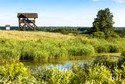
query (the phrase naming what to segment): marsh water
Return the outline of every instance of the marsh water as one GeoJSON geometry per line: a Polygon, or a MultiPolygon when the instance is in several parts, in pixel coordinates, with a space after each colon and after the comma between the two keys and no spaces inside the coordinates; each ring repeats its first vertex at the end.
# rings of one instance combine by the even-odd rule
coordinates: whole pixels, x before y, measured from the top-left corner
{"type": "Polygon", "coordinates": [[[83,65],[90,65],[90,64],[94,62],[92,61],[99,60],[107,60],[115,62],[117,62],[118,58],[119,58],[120,54],[108,54],[104,55],[92,56],[80,56],[70,57],[66,59],[61,58],[57,59],[48,60],[44,61],[46,60],[38,62],[26,61],[21,61],[25,66],[30,68],[32,70],[42,70],[44,68],[48,68],[46,69],[53,68],[57,68],[61,70],[69,68],[71,68],[73,64],[77,64],[85,66],[83,65]]]}

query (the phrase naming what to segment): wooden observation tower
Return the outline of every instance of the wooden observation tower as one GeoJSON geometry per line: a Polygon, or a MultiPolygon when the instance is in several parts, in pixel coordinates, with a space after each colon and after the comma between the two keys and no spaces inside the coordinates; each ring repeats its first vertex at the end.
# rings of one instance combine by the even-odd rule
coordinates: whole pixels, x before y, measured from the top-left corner
{"type": "Polygon", "coordinates": [[[37,27],[35,23],[35,19],[38,18],[38,14],[36,13],[19,13],[17,14],[18,20],[19,24],[18,22],[19,25],[18,30],[25,30],[29,28],[34,31],[38,30],[37,29],[37,27]]]}

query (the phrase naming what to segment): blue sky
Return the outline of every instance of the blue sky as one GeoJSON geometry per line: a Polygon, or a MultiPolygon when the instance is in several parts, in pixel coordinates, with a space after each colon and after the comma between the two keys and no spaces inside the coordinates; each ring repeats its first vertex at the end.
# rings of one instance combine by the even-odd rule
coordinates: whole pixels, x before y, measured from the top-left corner
{"type": "Polygon", "coordinates": [[[5,26],[3,25],[9,24],[13,26],[17,26],[18,25],[17,14],[19,12],[26,12],[28,13],[33,12],[38,13],[38,19],[36,19],[36,24],[39,26],[92,26],[92,22],[93,22],[95,17],[96,17],[98,10],[107,8],[111,8],[110,9],[114,16],[114,22],[115,22],[114,26],[121,26],[125,27],[125,0],[1,0],[0,3],[0,26],[5,26]]]}

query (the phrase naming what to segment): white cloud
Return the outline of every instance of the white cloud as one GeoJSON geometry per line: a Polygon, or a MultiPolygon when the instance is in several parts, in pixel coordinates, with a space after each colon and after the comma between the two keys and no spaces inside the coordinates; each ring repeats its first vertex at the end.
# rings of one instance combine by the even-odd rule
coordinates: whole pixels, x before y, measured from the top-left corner
{"type": "Polygon", "coordinates": [[[112,12],[113,10],[114,19],[115,23],[114,26],[125,27],[124,21],[125,19],[125,13],[124,9],[120,8],[118,9],[113,9],[112,12]]]}
{"type": "Polygon", "coordinates": [[[125,0],[92,0],[93,2],[104,1],[112,1],[118,3],[125,3],[125,0]]]}
{"type": "Polygon", "coordinates": [[[104,0],[91,0],[95,2],[102,1],[106,1],[104,0]]]}
{"type": "Polygon", "coordinates": [[[125,0],[113,0],[114,2],[121,3],[125,3],[125,0]]]}

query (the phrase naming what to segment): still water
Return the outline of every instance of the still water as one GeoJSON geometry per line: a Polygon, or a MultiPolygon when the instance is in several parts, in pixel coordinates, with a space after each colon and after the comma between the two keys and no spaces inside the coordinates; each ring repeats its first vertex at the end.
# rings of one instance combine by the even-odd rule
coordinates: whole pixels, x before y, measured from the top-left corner
{"type": "Polygon", "coordinates": [[[46,69],[53,68],[57,68],[61,70],[71,68],[73,64],[76,64],[83,65],[83,66],[87,64],[87,65],[91,65],[89,64],[93,63],[94,60],[109,60],[114,62],[118,62],[117,61],[120,55],[118,54],[107,54],[109,55],[105,54],[107,55],[101,55],[92,57],[88,56],[78,56],[72,57],[65,59],[63,59],[59,58],[61,59],[56,59],[45,61],[37,62],[25,61],[21,61],[24,65],[32,70],[42,70],[44,68],[48,68],[46,69]]]}

